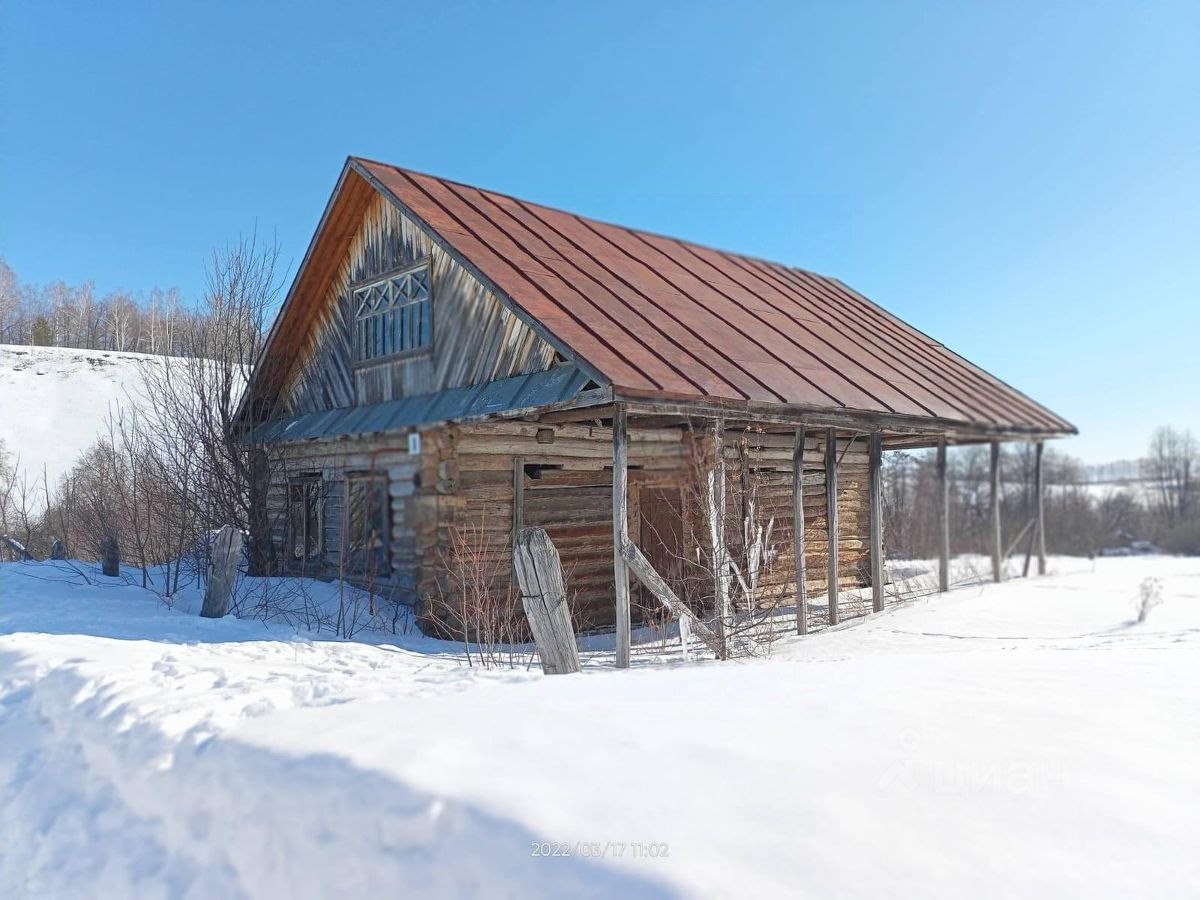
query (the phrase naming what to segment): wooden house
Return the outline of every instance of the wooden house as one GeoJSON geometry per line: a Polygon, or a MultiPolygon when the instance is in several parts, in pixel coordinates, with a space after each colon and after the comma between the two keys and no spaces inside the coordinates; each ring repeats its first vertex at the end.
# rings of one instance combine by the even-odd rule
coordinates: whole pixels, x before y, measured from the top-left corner
{"type": "Polygon", "coordinates": [[[759,595],[798,605],[801,631],[808,626],[807,597],[828,593],[826,620],[838,620],[838,587],[871,586],[874,605],[883,603],[879,463],[884,448],[935,446],[1008,440],[1039,441],[1075,432],[1069,423],[831,277],[604,222],[378,162],[348,159],[273,328],[238,413],[245,441],[272,461],[259,492],[282,570],[361,581],[415,608],[426,631],[453,634],[463,581],[447,573],[474,565],[493,591],[508,590],[514,531],[523,525],[543,525],[558,547],[580,627],[615,627],[626,661],[630,620],[654,611],[661,593],[639,585],[659,574],[678,600],[710,610],[722,595],[720,553],[734,560],[752,550],[751,518],[769,525],[771,546],[758,559],[759,595]],[[712,572],[707,591],[694,572],[712,572]]]}

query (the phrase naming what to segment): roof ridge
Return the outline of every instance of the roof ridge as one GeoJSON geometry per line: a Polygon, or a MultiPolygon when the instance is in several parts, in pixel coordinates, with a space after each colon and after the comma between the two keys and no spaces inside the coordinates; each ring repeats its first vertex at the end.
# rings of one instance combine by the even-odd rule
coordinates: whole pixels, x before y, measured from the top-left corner
{"type": "Polygon", "coordinates": [[[724,255],[795,269],[817,277],[831,279],[837,277],[789,263],[752,254],[728,249],[686,238],[602,219],[575,211],[522,197],[507,192],[481,186],[428,172],[365,157],[351,155],[348,159],[363,163],[389,168],[405,174],[429,178],[442,183],[455,185],[550,211],[603,226],[698,248],[724,255]]]}

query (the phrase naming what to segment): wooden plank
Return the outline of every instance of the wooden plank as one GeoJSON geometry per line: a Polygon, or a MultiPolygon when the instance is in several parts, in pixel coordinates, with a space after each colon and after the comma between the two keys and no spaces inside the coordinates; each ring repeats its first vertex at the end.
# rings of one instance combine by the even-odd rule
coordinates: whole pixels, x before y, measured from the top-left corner
{"type": "Polygon", "coordinates": [[[722,653],[723,643],[701,618],[694,613],[674,592],[641,551],[633,542],[627,539],[622,546],[623,556],[630,570],[673,615],[681,622],[681,639],[685,639],[685,626],[720,657],[722,653]]]}
{"type": "Polygon", "coordinates": [[[629,575],[622,549],[628,538],[628,498],[627,481],[628,451],[627,414],[623,404],[617,404],[614,409],[613,422],[613,458],[612,509],[615,600],[616,664],[617,668],[628,668],[630,664],[631,634],[631,617],[629,575]]]}
{"type": "Polygon", "coordinates": [[[869,511],[871,581],[873,608],[876,613],[884,609],[884,568],[882,526],[882,441],[880,433],[873,433],[870,437],[870,452],[869,475],[870,488],[869,511]]]}
{"type": "Polygon", "coordinates": [[[838,597],[839,570],[837,482],[837,443],[835,430],[831,428],[826,430],[825,462],[826,468],[825,474],[827,501],[827,511],[826,515],[828,547],[827,564],[827,599],[830,625],[836,625],[840,620],[838,597]]]}
{"type": "Polygon", "coordinates": [[[559,554],[545,530],[540,528],[526,528],[519,531],[515,556],[515,567],[523,605],[544,671],[547,675],[576,673],[582,671],[567,602],[559,554]]]}
{"type": "Polygon", "coordinates": [[[215,542],[209,567],[207,584],[200,615],[209,618],[222,618],[227,614],[237,577],[239,563],[242,555],[243,535],[241,531],[229,525],[225,525],[219,531],[215,542]]]}
{"type": "Polygon", "coordinates": [[[119,540],[114,533],[108,532],[100,540],[100,550],[102,561],[102,574],[107,577],[120,577],[120,553],[119,540]]]}
{"type": "Polygon", "coordinates": [[[947,467],[947,444],[943,437],[938,443],[936,463],[937,471],[937,515],[939,535],[939,591],[946,592],[949,588],[950,527],[949,523],[949,485],[947,467]]]}
{"type": "Polygon", "coordinates": [[[805,429],[803,424],[795,430],[794,437],[792,479],[793,521],[793,544],[796,584],[795,593],[797,624],[797,634],[804,635],[808,633],[808,608],[805,533],[805,520],[803,496],[803,484],[805,441],[805,429]]]}
{"type": "Polygon", "coordinates": [[[990,444],[990,494],[991,548],[993,581],[999,583],[1002,579],[1003,553],[1000,502],[1000,443],[993,440],[990,444]]]}
{"type": "Polygon", "coordinates": [[[1035,448],[1035,458],[1036,532],[1036,549],[1038,561],[1038,575],[1046,575],[1047,563],[1045,531],[1044,498],[1045,493],[1044,464],[1043,458],[1044,444],[1038,441],[1035,448]]]}

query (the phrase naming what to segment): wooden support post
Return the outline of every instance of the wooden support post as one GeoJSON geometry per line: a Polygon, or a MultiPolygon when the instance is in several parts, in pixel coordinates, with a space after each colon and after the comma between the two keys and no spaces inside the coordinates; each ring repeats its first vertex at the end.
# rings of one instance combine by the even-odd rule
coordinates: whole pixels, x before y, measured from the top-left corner
{"type": "Polygon", "coordinates": [[[1043,455],[1044,447],[1043,441],[1036,442],[1035,457],[1036,530],[1036,545],[1038,561],[1038,575],[1045,575],[1047,566],[1045,532],[1044,501],[1045,488],[1043,455]]]}
{"type": "Polygon", "coordinates": [[[825,440],[825,467],[827,510],[827,596],[829,625],[837,625],[841,619],[838,600],[839,586],[838,514],[837,503],[837,444],[835,429],[827,429],[825,440]]]}
{"type": "Polygon", "coordinates": [[[871,434],[869,446],[869,508],[870,558],[873,610],[878,613],[884,609],[884,569],[882,519],[882,436],[877,432],[871,434]]]}
{"type": "Polygon", "coordinates": [[[613,500],[612,504],[614,553],[616,662],[618,668],[630,667],[631,621],[629,573],[622,551],[628,539],[628,521],[627,506],[628,502],[627,479],[628,450],[627,413],[624,404],[615,404],[613,414],[613,500]]]}
{"type": "Polygon", "coordinates": [[[808,608],[803,490],[805,436],[805,429],[802,425],[795,430],[793,454],[793,544],[796,585],[795,592],[797,624],[797,634],[802,635],[808,634],[808,608]]]}
{"type": "Polygon", "coordinates": [[[523,525],[524,513],[524,457],[518,456],[513,458],[513,493],[512,516],[512,550],[514,558],[517,551],[518,538],[523,525]]]}
{"type": "Polygon", "coordinates": [[[729,586],[730,577],[725,536],[726,512],[726,469],[724,453],[724,421],[718,418],[712,421],[712,440],[713,464],[708,476],[710,539],[712,546],[712,573],[714,581],[714,594],[718,618],[718,634],[724,649],[720,658],[727,658],[729,649],[728,644],[732,622],[732,611],[730,607],[729,586]]]}
{"type": "Polygon", "coordinates": [[[997,583],[1002,580],[1003,555],[1000,500],[1000,441],[992,441],[990,447],[990,496],[991,548],[993,579],[997,583]]]}
{"type": "Polygon", "coordinates": [[[939,438],[937,450],[937,503],[939,538],[939,591],[946,592],[949,588],[950,527],[949,523],[949,484],[947,468],[947,446],[945,438],[939,438]]]}

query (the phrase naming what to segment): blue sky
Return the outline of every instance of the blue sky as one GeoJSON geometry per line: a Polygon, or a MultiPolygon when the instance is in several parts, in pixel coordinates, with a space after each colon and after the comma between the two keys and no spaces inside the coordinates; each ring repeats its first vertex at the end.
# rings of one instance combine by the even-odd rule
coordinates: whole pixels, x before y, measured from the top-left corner
{"type": "Polygon", "coordinates": [[[834,273],[909,321],[1077,423],[1083,434],[1064,448],[1092,462],[1140,454],[1155,424],[1200,425],[1200,3],[468,3],[32,3],[7,0],[0,14],[0,253],[26,282],[95,280],[98,291],[176,286],[196,296],[211,249],[253,228],[276,235],[292,268],[300,260],[346,154],[374,157],[604,218],[834,273]]]}

